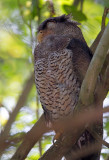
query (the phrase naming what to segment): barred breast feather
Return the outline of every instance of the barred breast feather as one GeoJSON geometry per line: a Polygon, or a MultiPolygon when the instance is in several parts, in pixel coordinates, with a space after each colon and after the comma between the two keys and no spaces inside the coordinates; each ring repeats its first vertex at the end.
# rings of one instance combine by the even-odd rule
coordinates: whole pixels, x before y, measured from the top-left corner
{"type": "Polygon", "coordinates": [[[49,49],[48,53],[43,53],[42,57],[41,54],[41,52],[42,52],[38,47],[38,51],[36,50],[35,54],[40,54],[39,56],[36,55],[37,58],[35,60],[35,81],[37,89],[40,99],[42,105],[44,109],[46,116],[47,114],[47,119],[51,121],[55,121],[65,116],[69,115],[74,108],[78,100],[79,93],[80,89],[80,84],[74,70],[72,62],[73,54],[71,50],[64,48],[60,48],[55,51],[55,49],[51,48],[52,42],[49,49]]]}

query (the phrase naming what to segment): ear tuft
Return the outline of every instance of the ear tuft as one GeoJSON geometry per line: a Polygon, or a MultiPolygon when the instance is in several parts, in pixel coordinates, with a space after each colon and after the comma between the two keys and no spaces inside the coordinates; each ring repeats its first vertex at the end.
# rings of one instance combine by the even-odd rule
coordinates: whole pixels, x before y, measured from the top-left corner
{"type": "Polygon", "coordinates": [[[67,20],[71,20],[73,18],[72,14],[67,14],[69,15],[65,15],[65,17],[67,20]]]}

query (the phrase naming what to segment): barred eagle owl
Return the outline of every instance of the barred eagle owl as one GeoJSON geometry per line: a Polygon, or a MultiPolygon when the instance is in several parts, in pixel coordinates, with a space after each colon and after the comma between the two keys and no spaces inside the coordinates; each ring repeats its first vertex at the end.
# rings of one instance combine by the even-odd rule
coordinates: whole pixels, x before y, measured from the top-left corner
{"type": "MultiPolygon", "coordinates": [[[[44,110],[45,116],[47,122],[51,122],[52,125],[61,118],[69,116],[73,111],[78,101],[81,85],[88,67],[91,60],[92,56],[91,52],[86,43],[79,27],[78,28],[79,23],[71,20],[71,17],[68,15],[62,15],[62,16],[50,18],[41,23],[38,29],[38,34],[37,36],[38,44],[35,49],[34,53],[35,69],[35,80],[38,93],[42,106],[44,110]]],[[[82,136],[82,141],[80,140],[81,145],[88,140],[87,140],[90,136],[85,133],[82,136]]],[[[90,158],[87,159],[91,160],[90,158]]]]}

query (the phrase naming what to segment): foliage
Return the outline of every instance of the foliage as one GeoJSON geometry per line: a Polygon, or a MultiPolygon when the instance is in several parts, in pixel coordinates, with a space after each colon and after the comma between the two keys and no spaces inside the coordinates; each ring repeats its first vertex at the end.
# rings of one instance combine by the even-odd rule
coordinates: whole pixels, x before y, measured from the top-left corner
{"type": "MultiPolygon", "coordinates": [[[[47,0],[13,0],[15,1],[9,0],[0,0],[0,127],[2,131],[7,121],[16,105],[20,95],[25,85],[26,81],[34,70],[33,63],[33,56],[34,48],[36,40],[37,27],[42,21],[50,16],[50,9],[48,3],[50,2],[47,0]]],[[[100,30],[103,11],[104,6],[109,6],[108,0],[103,1],[101,0],[84,0],[83,7],[81,11],[79,6],[75,7],[72,0],[57,0],[52,2],[55,10],[54,16],[72,13],[73,19],[82,23],[80,27],[88,44],[91,45],[100,30]]],[[[41,105],[37,102],[37,97],[35,85],[33,85],[25,104],[19,111],[10,131],[10,138],[19,132],[19,138],[22,133],[26,133],[33,125],[40,116],[42,112],[41,105]]],[[[47,149],[47,145],[51,144],[52,138],[45,138],[46,136],[42,138],[40,146],[37,143],[31,151],[26,159],[27,160],[31,159],[36,159],[47,149]]],[[[8,148],[1,157],[1,160],[9,159],[13,154],[18,146],[20,141],[13,145],[8,148]]],[[[107,135],[109,135],[109,123],[107,117],[104,122],[105,130],[107,135]]],[[[103,155],[105,158],[105,150],[104,151],[103,155]]],[[[107,21],[109,20],[107,17],[107,21]]]]}

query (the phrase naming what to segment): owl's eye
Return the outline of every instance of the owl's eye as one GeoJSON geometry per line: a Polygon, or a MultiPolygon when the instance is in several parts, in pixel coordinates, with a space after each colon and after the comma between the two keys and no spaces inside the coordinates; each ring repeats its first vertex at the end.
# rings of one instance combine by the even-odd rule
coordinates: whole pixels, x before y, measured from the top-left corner
{"type": "Polygon", "coordinates": [[[51,29],[55,28],[56,24],[56,22],[54,21],[52,22],[48,22],[47,24],[47,28],[51,29]]]}
{"type": "Polygon", "coordinates": [[[44,31],[40,31],[41,35],[43,32],[44,31]]]}

